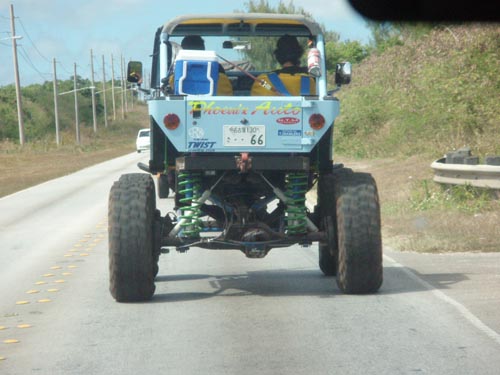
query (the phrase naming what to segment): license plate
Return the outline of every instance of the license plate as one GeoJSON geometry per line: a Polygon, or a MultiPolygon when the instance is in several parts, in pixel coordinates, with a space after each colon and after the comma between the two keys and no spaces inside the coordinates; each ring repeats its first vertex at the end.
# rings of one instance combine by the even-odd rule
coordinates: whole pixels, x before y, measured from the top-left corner
{"type": "Polygon", "coordinates": [[[265,125],[224,125],[223,134],[223,142],[224,146],[233,147],[237,146],[254,147],[261,147],[265,146],[265,125]]]}

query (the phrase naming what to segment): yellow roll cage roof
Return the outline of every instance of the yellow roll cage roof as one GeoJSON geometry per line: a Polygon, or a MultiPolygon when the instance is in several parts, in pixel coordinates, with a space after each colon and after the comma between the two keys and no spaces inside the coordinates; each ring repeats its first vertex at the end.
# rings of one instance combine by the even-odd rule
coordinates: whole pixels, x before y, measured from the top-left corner
{"type": "Polygon", "coordinates": [[[162,32],[171,35],[188,35],[192,34],[205,35],[225,35],[229,36],[248,35],[282,35],[286,33],[298,36],[302,35],[306,36],[322,34],[321,26],[313,20],[303,15],[295,14],[255,13],[224,13],[220,14],[187,15],[179,16],[164,24],[162,32]]]}

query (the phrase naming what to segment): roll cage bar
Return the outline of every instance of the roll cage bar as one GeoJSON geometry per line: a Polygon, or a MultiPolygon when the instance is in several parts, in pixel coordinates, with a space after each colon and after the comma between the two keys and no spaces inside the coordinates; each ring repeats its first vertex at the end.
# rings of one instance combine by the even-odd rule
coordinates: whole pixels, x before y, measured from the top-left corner
{"type": "MultiPolygon", "coordinates": [[[[155,87],[159,87],[161,80],[167,77],[168,73],[169,62],[172,58],[172,49],[168,39],[172,36],[184,36],[188,35],[237,37],[238,36],[281,36],[287,34],[299,37],[308,37],[313,40],[321,55],[325,56],[325,44],[321,27],[316,22],[305,16],[301,15],[257,13],[227,13],[225,14],[203,15],[186,15],[177,17],[158,28],[155,41],[154,55],[159,55],[152,60],[159,60],[159,65],[156,71],[160,76],[152,77],[155,87]]],[[[319,97],[327,96],[326,69],[324,62],[321,66],[321,75],[318,79],[318,91],[319,97]]]]}

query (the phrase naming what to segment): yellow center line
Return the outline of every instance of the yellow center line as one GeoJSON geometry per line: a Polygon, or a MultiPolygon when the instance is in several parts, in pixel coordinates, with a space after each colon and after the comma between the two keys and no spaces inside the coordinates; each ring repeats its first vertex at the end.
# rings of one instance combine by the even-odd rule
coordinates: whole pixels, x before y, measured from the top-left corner
{"type": "Polygon", "coordinates": [[[3,341],[4,343],[9,344],[19,343],[19,340],[15,339],[7,339],[3,341]]]}

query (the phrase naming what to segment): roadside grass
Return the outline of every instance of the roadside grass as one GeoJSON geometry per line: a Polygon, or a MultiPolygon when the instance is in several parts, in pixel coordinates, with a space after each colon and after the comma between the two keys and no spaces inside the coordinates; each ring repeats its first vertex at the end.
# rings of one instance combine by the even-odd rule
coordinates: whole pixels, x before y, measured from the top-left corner
{"type": "Polygon", "coordinates": [[[62,143],[58,148],[55,142],[55,135],[26,143],[22,147],[18,144],[11,141],[0,141],[0,197],[4,196],[55,178],[72,173],[83,168],[135,151],[135,141],[138,130],[144,127],[149,127],[149,120],[146,106],[138,104],[134,106],[134,110],[126,113],[126,117],[123,121],[120,114],[115,121],[109,122],[107,129],[100,124],[97,133],[93,132],[92,125],[81,125],[81,145],[75,145],[75,130],[61,132],[62,143]]]}
{"type": "Polygon", "coordinates": [[[397,159],[356,159],[340,157],[338,161],[355,170],[372,173],[377,182],[381,205],[382,227],[384,244],[400,251],[431,252],[500,252],[500,201],[494,191],[466,186],[444,186],[433,181],[433,172],[430,166],[432,161],[420,156],[397,159]]]}
{"type": "Polygon", "coordinates": [[[448,152],[467,146],[476,155],[500,155],[500,111],[498,96],[500,81],[500,69],[498,53],[500,45],[500,26],[495,24],[457,24],[433,28],[432,32],[387,49],[381,54],[374,54],[354,67],[352,83],[339,91],[341,114],[335,123],[334,140],[336,158],[347,160],[346,165],[365,169],[373,174],[378,184],[381,203],[384,243],[398,250],[423,252],[500,251],[500,199],[489,191],[465,186],[445,187],[433,182],[433,173],[430,164],[448,152]]]}
{"type": "Polygon", "coordinates": [[[483,188],[479,188],[468,185],[436,185],[432,180],[423,179],[416,184],[413,188],[409,199],[410,207],[415,211],[427,211],[435,209],[453,210],[465,213],[477,214],[490,208],[492,199],[495,196],[493,191],[483,188]]]}
{"type": "Polygon", "coordinates": [[[500,154],[500,144],[497,139],[500,132],[500,107],[498,103],[500,80],[499,50],[500,46],[500,26],[493,24],[476,25],[472,24],[436,28],[420,38],[406,41],[404,45],[391,47],[382,54],[374,54],[354,67],[352,83],[338,92],[341,103],[341,114],[336,123],[336,152],[355,157],[370,158],[411,156],[418,154],[432,155],[437,151],[442,154],[468,145],[475,154],[500,154]]]}

